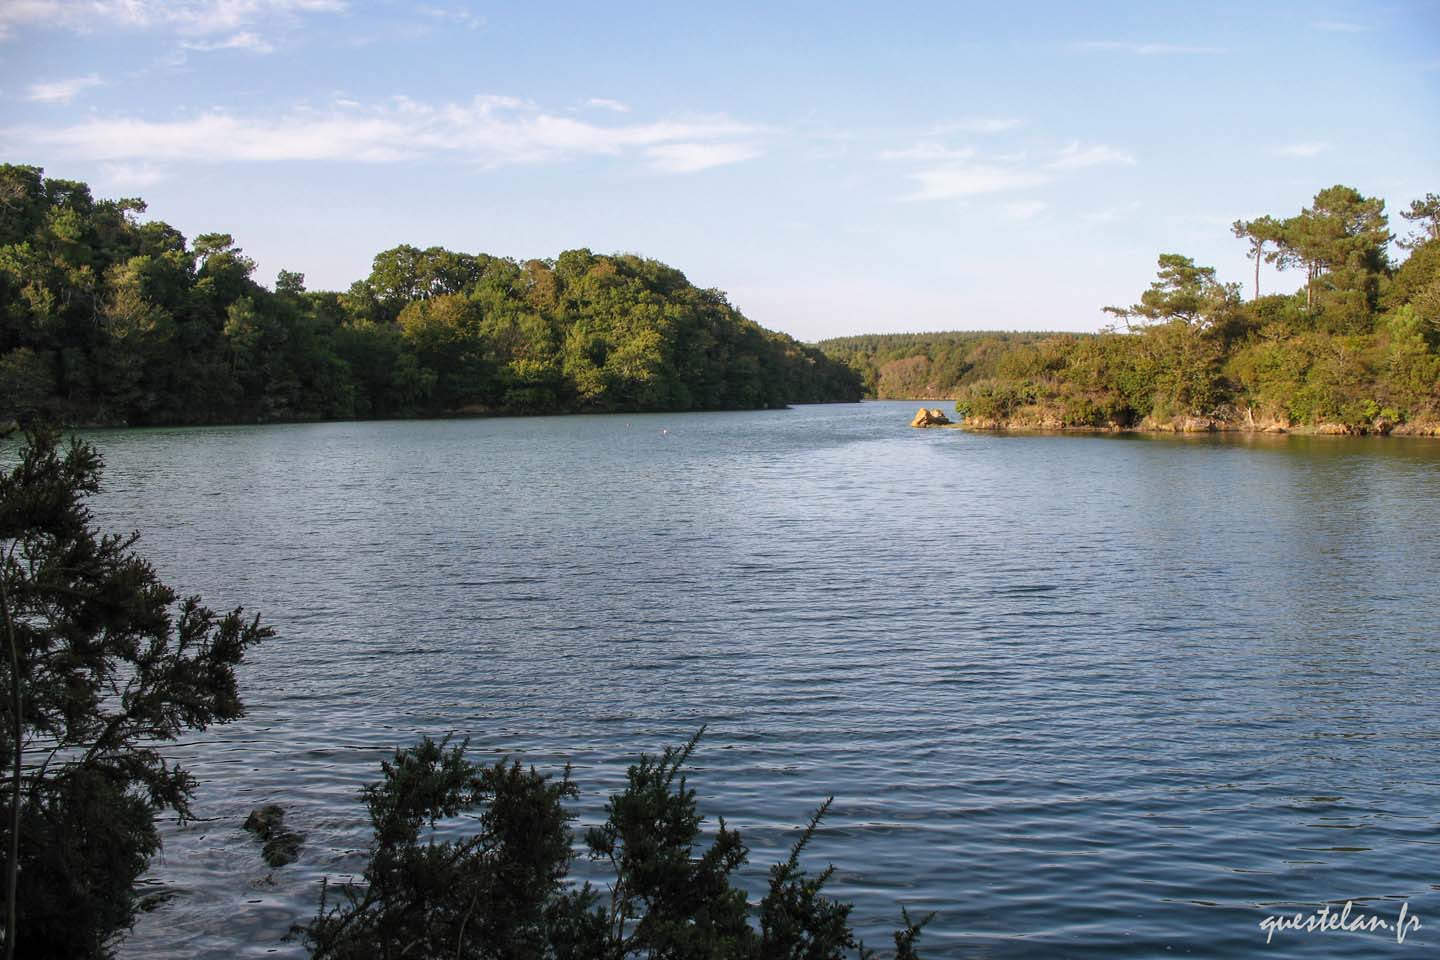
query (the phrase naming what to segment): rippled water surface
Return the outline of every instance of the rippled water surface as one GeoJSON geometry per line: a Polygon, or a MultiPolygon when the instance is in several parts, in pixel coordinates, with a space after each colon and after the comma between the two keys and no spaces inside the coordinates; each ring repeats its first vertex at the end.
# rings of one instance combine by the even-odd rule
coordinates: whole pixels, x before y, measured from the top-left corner
{"type": "Polygon", "coordinates": [[[1328,438],[999,437],[906,427],[912,405],[875,403],[751,413],[367,423],[93,433],[109,467],[96,510],[103,524],[143,531],[143,549],[170,583],[215,605],[255,608],[279,631],[243,668],[248,718],[188,741],[175,752],[201,780],[195,824],[168,828],[148,883],[174,896],[137,925],[123,956],[302,956],[285,931],[314,912],[320,878],[348,875],[367,839],[357,793],[387,753],[420,733],[469,735],[477,751],[517,753],[545,767],[572,760],[590,820],[634,756],[710,727],[692,771],[705,808],[737,824],[754,848],[753,880],[823,797],[838,798],[811,862],[837,864],[834,892],[851,899],[870,944],[882,947],[900,906],[938,913],[922,942],[932,957],[1240,955],[1339,957],[1428,955],[1440,942],[1440,714],[1440,537],[1440,441],[1328,438]],[[1401,947],[1381,933],[1282,933],[1266,948],[1259,920],[1344,900],[1392,920],[1402,903],[1426,925],[1401,947]],[[240,822],[254,805],[278,801],[308,839],[297,864],[269,872],[240,822]]]}

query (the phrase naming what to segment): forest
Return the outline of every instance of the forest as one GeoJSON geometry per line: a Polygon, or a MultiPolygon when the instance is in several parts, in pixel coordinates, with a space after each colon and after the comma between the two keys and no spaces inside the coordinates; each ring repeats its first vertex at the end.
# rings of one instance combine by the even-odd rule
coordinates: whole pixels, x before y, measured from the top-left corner
{"type": "Polygon", "coordinates": [[[996,428],[1209,430],[1213,429],[1294,430],[1339,433],[1440,434],[1440,197],[1430,193],[1401,212],[1409,234],[1396,239],[1382,200],[1339,185],[1319,191],[1310,205],[1291,217],[1264,216],[1232,225],[1256,267],[1250,293],[1182,254],[1161,254],[1156,279],[1132,306],[1105,308],[1116,320],[1101,334],[985,333],[897,334],[833,339],[818,344],[827,354],[854,367],[870,396],[885,398],[952,398],[970,426],[996,428]],[[1294,293],[1265,293],[1259,288],[1263,263],[1298,273],[1304,284],[1294,293]]]}
{"type": "Polygon", "coordinates": [[[1039,343],[1058,335],[1044,332],[947,331],[930,333],[867,334],[820,340],[817,345],[828,355],[852,367],[860,375],[866,396],[878,399],[954,399],[966,384],[998,376],[999,360],[1016,348],[1039,343]]]}
{"type": "Polygon", "coordinates": [[[255,265],[226,233],[204,233],[189,240],[164,221],[145,219],[142,199],[96,199],[82,182],[46,177],[38,166],[0,165],[0,421],[39,419],[83,426],[250,422],[472,414],[749,409],[861,398],[860,379],[845,363],[746,319],[719,290],[695,288],[680,271],[652,259],[571,249],[552,260],[519,260],[402,245],[376,255],[370,275],[343,292],[308,291],[302,273],[280,270],[272,291],[254,279],[255,265]]]}

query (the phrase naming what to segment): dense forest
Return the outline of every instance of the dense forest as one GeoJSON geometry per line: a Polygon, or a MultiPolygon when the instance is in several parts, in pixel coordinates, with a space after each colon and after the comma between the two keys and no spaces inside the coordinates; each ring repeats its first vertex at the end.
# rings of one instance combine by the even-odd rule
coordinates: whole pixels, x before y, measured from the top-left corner
{"type": "Polygon", "coordinates": [[[33,417],[85,424],[207,423],[456,414],[764,408],[799,402],[859,400],[859,377],[818,350],[748,321],[717,290],[696,288],[679,271],[653,260],[573,249],[551,260],[524,261],[402,245],[376,255],[370,275],[342,293],[306,291],[303,274],[281,270],[272,291],[253,279],[255,265],[227,234],[205,233],[189,241],[166,222],[142,219],[144,201],[95,199],[85,183],[45,177],[37,166],[0,167],[0,420],[33,417]]]}
{"type": "Polygon", "coordinates": [[[1393,235],[1383,201],[1337,185],[1317,193],[1312,204],[1288,219],[1266,216],[1233,225],[1255,263],[1254,286],[1246,300],[1240,284],[1221,282],[1215,271],[1179,254],[1161,254],[1157,279],[1133,306],[1107,308],[1117,323],[1101,334],[919,334],[844,338],[819,344],[828,354],[855,367],[872,397],[953,398],[969,425],[984,427],[1314,430],[1318,431],[1440,434],[1440,198],[1431,193],[1401,212],[1412,232],[1397,243],[1409,256],[1391,257],[1393,235]],[[1260,265],[1300,271],[1305,284],[1294,294],[1262,294],[1260,265]]]}
{"type": "Polygon", "coordinates": [[[972,382],[994,378],[999,374],[999,361],[1015,348],[1044,342],[1057,334],[1034,332],[967,331],[928,333],[869,334],[821,340],[816,345],[828,355],[852,367],[861,376],[866,396],[882,399],[955,399],[962,388],[972,382]]]}

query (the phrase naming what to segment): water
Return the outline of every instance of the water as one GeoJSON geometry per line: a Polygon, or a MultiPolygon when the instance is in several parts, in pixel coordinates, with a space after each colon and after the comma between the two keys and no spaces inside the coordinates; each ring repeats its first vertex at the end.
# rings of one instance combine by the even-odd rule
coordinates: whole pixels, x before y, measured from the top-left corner
{"type": "Polygon", "coordinates": [[[279,630],[242,670],[249,715],[173,751],[202,781],[195,809],[206,821],[168,828],[148,883],[174,896],[139,922],[122,956],[303,956],[285,931],[314,913],[320,879],[353,873],[367,837],[356,793],[388,752],[423,733],[468,735],[479,756],[513,752],[546,767],[572,760],[590,820],[633,758],[710,726],[692,772],[705,810],[724,814],[752,843],[755,880],[821,799],[837,797],[810,863],[838,865],[833,893],[856,901],[856,919],[872,946],[885,946],[900,905],[938,913],[922,942],[931,957],[1266,955],[1277,957],[1420,956],[1440,943],[1437,810],[1440,650],[1434,599],[1440,576],[1440,441],[1339,438],[1004,437],[908,429],[911,404],[878,403],[755,413],[478,420],[95,432],[109,469],[96,509],[104,524],[136,529],[165,580],[220,607],[245,603],[279,630]],[[1392,921],[1403,903],[1426,924],[1401,947],[1383,933],[1282,933],[1266,948],[1260,920],[1345,900],[1392,921]],[[240,823],[251,807],[278,801],[308,838],[298,863],[270,872],[240,823]]]}

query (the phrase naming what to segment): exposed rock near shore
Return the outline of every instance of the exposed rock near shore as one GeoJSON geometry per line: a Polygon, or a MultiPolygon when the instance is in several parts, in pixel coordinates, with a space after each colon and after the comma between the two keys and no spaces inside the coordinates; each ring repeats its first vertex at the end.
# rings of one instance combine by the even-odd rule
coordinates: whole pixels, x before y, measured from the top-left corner
{"type": "Polygon", "coordinates": [[[917,412],[911,423],[912,427],[952,426],[952,422],[940,408],[926,408],[922,407],[917,412]]]}

